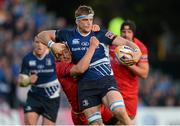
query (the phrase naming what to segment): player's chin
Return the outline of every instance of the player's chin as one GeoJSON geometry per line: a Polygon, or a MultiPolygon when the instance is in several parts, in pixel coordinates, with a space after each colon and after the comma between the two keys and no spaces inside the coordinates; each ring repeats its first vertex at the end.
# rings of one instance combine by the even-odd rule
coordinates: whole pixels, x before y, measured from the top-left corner
{"type": "Polygon", "coordinates": [[[126,36],[121,36],[124,38],[130,41],[132,40],[132,39],[126,36]]]}
{"type": "Polygon", "coordinates": [[[83,32],[85,33],[89,33],[91,30],[92,29],[87,29],[83,32]]]}
{"type": "Polygon", "coordinates": [[[41,50],[37,50],[39,51],[36,51],[36,53],[38,56],[42,56],[44,53],[45,52],[41,50]]]}
{"type": "Polygon", "coordinates": [[[88,33],[90,32],[92,28],[90,27],[85,27],[84,30],[87,34],[88,33]]]}

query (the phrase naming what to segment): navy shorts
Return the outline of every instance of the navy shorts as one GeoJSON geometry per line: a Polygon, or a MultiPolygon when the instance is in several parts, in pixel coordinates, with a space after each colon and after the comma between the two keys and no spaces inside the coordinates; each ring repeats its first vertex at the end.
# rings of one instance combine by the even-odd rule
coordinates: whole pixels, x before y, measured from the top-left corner
{"type": "Polygon", "coordinates": [[[118,90],[116,83],[116,82],[113,76],[106,76],[101,79],[97,80],[85,81],[79,81],[78,84],[78,97],[80,108],[83,112],[83,110],[91,107],[96,106],[102,103],[102,99],[107,93],[108,92],[111,90],[118,90]]]}
{"type": "Polygon", "coordinates": [[[24,107],[24,111],[25,113],[30,112],[35,112],[39,114],[52,121],[52,122],[56,122],[56,120],[57,116],[60,103],[60,97],[55,98],[51,99],[44,97],[38,95],[29,91],[28,93],[28,97],[26,103],[26,105],[24,107]]]}

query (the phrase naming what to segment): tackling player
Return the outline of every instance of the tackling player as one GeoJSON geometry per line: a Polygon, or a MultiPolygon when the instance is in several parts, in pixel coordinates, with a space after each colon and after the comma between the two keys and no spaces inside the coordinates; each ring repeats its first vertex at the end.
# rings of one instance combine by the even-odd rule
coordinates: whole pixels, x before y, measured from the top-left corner
{"type": "Polygon", "coordinates": [[[126,108],[126,110],[128,114],[131,119],[135,119],[134,118],[136,114],[138,102],[138,77],[144,78],[145,79],[148,75],[149,69],[148,56],[148,52],[146,47],[141,41],[136,38],[135,37],[135,32],[136,28],[135,23],[129,20],[126,20],[122,25],[120,31],[121,29],[121,36],[133,42],[138,45],[142,53],[142,55],[137,63],[131,66],[127,66],[119,63],[117,60],[114,52],[115,46],[111,46],[110,49],[111,63],[112,67],[117,83],[118,88],[120,91],[123,97],[126,108]]]}
{"type": "Polygon", "coordinates": [[[60,89],[60,85],[56,76],[55,69],[55,63],[53,55],[50,53],[48,48],[43,44],[35,38],[33,42],[33,47],[34,47],[33,51],[29,53],[24,57],[22,62],[21,71],[18,78],[18,82],[20,86],[26,86],[31,85],[31,89],[29,90],[27,99],[26,104],[24,108],[25,118],[25,124],[28,125],[36,125],[39,117],[41,115],[43,116],[42,121],[42,125],[55,125],[57,115],[59,107],[60,89]]]}
{"type": "Polygon", "coordinates": [[[137,45],[119,36],[116,36],[110,32],[105,30],[101,30],[97,32],[91,32],[91,28],[93,23],[94,12],[91,7],[87,6],[80,6],[75,13],[77,28],[69,29],[53,30],[43,31],[38,34],[38,39],[56,52],[60,49],[55,42],[65,41],[72,53],[73,63],[77,64],[84,55],[86,51],[89,46],[89,41],[92,36],[94,36],[101,42],[95,52],[90,64],[90,66],[86,72],[78,79],[78,97],[80,108],[85,114],[89,124],[99,124],[99,125],[103,124],[101,115],[100,110],[100,106],[102,102],[109,107],[112,112],[116,117],[122,124],[131,124],[131,121],[126,112],[123,100],[121,95],[117,88],[110,63],[108,50],[107,45],[122,45],[126,44],[134,49],[134,51],[132,54],[134,59],[140,58],[141,53],[137,45]]]}

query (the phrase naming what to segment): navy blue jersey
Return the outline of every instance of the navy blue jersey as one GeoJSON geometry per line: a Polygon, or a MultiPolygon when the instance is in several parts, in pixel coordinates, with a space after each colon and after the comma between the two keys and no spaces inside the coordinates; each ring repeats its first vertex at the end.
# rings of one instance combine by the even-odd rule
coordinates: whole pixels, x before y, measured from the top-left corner
{"type": "Polygon", "coordinates": [[[113,75],[109,59],[109,51],[107,46],[112,44],[113,37],[114,35],[110,32],[105,31],[107,30],[101,30],[97,32],[90,32],[87,36],[83,36],[75,29],[67,30],[69,29],[63,29],[61,30],[57,30],[56,33],[56,42],[60,42],[64,41],[67,44],[71,51],[72,52],[73,62],[74,63],[76,64],[85,54],[89,46],[91,36],[95,36],[100,42],[99,46],[96,50],[91,61],[89,69],[82,75],[81,80],[96,80],[101,78],[105,76],[113,75]]]}
{"type": "Polygon", "coordinates": [[[34,73],[37,74],[38,78],[34,85],[33,83],[31,87],[31,91],[39,94],[46,97],[53,98],[59,96],[60,86],[58,81],[57,78],[55,70],[55,63],[53,55],[50,53],[46,54],[44,57],[40,58],[39,58],[31,52],[30,52],[23,58],[21,70],[20,74],[25,74],[30,75],[34,73]]]}

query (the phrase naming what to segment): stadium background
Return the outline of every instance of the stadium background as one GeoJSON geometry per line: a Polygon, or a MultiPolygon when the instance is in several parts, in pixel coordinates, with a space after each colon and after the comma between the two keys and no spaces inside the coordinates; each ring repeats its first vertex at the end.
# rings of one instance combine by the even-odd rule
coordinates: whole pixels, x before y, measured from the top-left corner
{"type": "MultiPolygon", "coordinates": [[[[180,30],[179,26],[180,18],[178,13],[178,9],[180,4],[178,0],[165,1],[161,0],[116,0],[106,0],[102,1],[94,0],[33,0],[0,0],[0,125],[5,124],[23,124],[22,118],[23,120],[22,106],[26,98],[26,92],[28,88],[19,88],[17,85],[17,76],[20,70],[21,60],[24,55],[32,49],[32,41],[33,37],[36,33],[45,29],[49,29],[61,27],[72,27],[74,24],[74,10],[80,5],[86,4],[92,6],[95,11],[95,21],[102,27],[108,28],[111,21],[115,18],[117,22],[127,18],[135,21],[137,25],[137,37],[144,41],[149,50],[149,59],[151,67],[149,77],[145,80],[140,80],[139,89],[139,105],[138,114],[136,120],[136,124],[180,124],[180,108],[179,110],[180,102],[180,72],[179,68],[180,60],[180,30]]],[[[62,92],[61,105],[57,124],[72,124],[69,116],[63,116],[69,114],[69,106],[63,93],[62,92]]]]}

